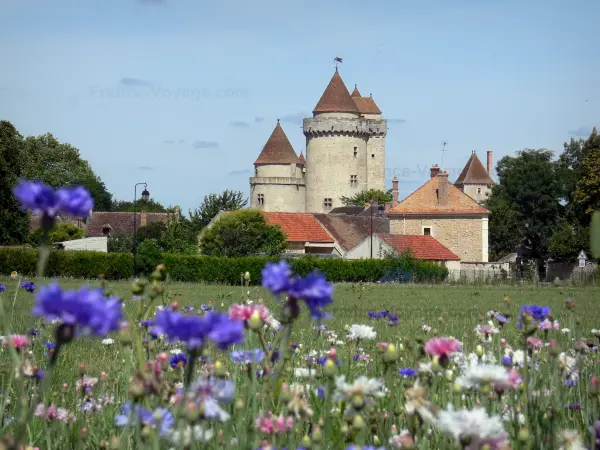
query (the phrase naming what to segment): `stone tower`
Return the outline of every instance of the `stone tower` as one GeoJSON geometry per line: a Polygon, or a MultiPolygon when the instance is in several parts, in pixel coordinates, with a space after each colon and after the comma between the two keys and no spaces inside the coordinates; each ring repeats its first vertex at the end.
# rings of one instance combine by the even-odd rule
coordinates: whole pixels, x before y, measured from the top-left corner
{"type": "Polygon", "coordinates": [[[463,170],[454,184],[462,191],[480,204],[484,202],[490,194],[492,185],[495,183],[491,178],[492,164],[492,151],[487,151],[487,170],[486,170],[474,151],[473,151],[463,170]]]}
{"type": "Polygon", "coordinates": [[[364,190],[373,189],[385,189],[385,138],[387,131],[387,122],[381,119],[381,112],[371,97],[362,97],[357,88],[350,94],[337,70],[313,111],[313,117],[304,119],[303,130],[306,137],[306,212],[326,212],[335,207],[342,206],[341,196],[351,197],[364,190]]]}
{"type": "Polygon", "coordinates": [[[251,198],[250,206],[264,211],[285,212],[305,212],[305,204],[306,188],[304,166],[305,162],[302,154],[298,157],[280,124],[278,120],[274,130],[254,164],[255,168],[254,176],[250,178],[251,198]]]}

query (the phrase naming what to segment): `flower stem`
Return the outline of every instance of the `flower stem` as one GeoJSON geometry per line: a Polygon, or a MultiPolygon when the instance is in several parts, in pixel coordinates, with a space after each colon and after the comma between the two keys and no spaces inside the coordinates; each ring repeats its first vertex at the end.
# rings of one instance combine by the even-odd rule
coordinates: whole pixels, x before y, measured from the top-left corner
{"type": "Polygon", "coordinates": [[[188,357],[189,355],[187,369],[185,380],[185,389],[189,389],[192,381],[195,365],[196,360],[198,356],[202,351],[196,348],[191,348],[189,350],[188,357]]]}

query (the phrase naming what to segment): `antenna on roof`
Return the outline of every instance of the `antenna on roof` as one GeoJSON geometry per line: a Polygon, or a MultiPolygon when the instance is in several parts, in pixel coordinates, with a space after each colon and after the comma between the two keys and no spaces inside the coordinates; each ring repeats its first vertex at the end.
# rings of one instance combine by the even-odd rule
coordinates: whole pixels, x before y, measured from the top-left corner
{"type": "Polygon", "coordinates": [[[440,167],[442,171],[443,169],[444,154],[446,150],[447,141],[443,141],[442,155],[441,160],[441,165],[440,167]]]}

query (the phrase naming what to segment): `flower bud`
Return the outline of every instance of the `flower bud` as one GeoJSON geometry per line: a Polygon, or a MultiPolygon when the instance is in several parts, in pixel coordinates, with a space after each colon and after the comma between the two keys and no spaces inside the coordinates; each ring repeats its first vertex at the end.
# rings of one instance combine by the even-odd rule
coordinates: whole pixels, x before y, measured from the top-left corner
{"type": "Polygon", "coordinates": [[[335,363],[333,360],[328,358],[325,363],[323,371],[326,377],[334,377],[337,373],[337,368],[335,363]]]}
{"type": "Polygon", "coordinates": [[[349,433],[349,429],[348,425],[344,423],[340,428],[340,430],[343,435],[347,435],[349,433]]]}
{"type": "Polygon", "coordinates": [[[397,360],[399,355],[396,346],[393,344],[389,344],[386,349],[384,353],[383,358],[384,362],[389,363],[393,362],[397,360]]]}
{"type": "Polygon", "coordinates": [[[79,432],[80,439],[84,441],[87,440],[89,433],[87,428],[84,427],[80,429],[80,434],[79,432]]]}
{"type": "Polygon", "coordinates": [[[530,437],[529,432],[527,428],[524,427],[520,429],[518,435],[518,440],[523,443],[524,443],[528,442],[530,437]]]}
{"type": "Polygon", "coordinates": [[[349,325],[347,324],[344,325],[344,330],[347,331],[349,330],[349,325]]]}
{"type": "Polygon", "coordinates": [[[600,394],[600,381],[598,377],[594,376],[592,376],[590,380],[590,393],[593,394],[600,394]]]}
{"type": "Polygon", "coordinates": [[[80,376],[84,376],[86,373],[87,368],[86,367],[84,364],[80,364],[78,367],[78,375],[80,376]]]}
{"type": "Polygon", "coordinates": [[[476,355],[480,358],[483,356],[484,352],[484,351],[481,345],[477,345],[475,351],[476,355]]]}
{"type": "Polygon", "coordinates": [[[250,281],[250,272],[248,271],[247,270],[244,274],[244,280],[246,281],[250,281]]]}
{"type": "Polygon", "coordinates": [[[439,356],[435,355],[434,355],[432,359],[432,370],[435,372],[439,372],[441,369],[440,360],[439,356]]]}
{"type": "Polygon", "coordinates": [[[119,450],[121,446],[121,444],[120,440],[117,436],[113,436],[110,441],[110,450],[119,450]]]}
{"type": "Polygon", "coordinates": [[[178,302],[177,301],[173,301],[171,305],[172,312],[173,311],[177,311],[179,308],[178,302]]]}
{"type": "Polygon", "coordinates": [[[133,283],[132,282],[132,287],[131,289],[133,294],[136,295],[140,295],[144,293],[144,286],[140,285],[141,284],[137,281],[133,283]]]}
{"type": "Polygon", "coordinates": [[[323,434],[320,427],[317,425],[316,424],[313,428],[312,434],[311,437],[312,438],[312,442],[317,443],[317,444],[321,442],[323,438],[323,434]]]}
{"type": "Polygon", "coordinates": [[[301,446],[306,448],[310,448],[312,443],[311,440],[311,438],[307,435],[306,435],[302,438],[301,442],[301,446]]]}
{"type": "Polygon", "coordinates": [[[226,376],[227,372],[225,367],[223,363],[220,361],[216,361],[214,368],[216,376],[221,378],[226,376]]]}
{"type": "Polygon", "coordinates": [[[235,403],[235,408],[239,410],[241,410],[245,408],[245,404],[243,400],[241,399],[237,399],[235,403]]]}
{"type": "Polygon", "coordinates": [[[363,397],[360,395],[357,394],[352,397],[352,405],[356,410],[360,410],[364,407],[365,403],[363,397]]]}
{"type": "Polygon", "coordinates": [[[363,418],[360,414],[356,414],[352,422],[352,428],[357,431],[361,430],[365,428],[366,424],[363,418]]]}
{"type": "Polygon", "coordinates": [[[142,439],[149,439],[152,435],[152,429],[148,426],[144,426],[141,431],[141,435],[142,439]]]}
{"type": "Polygon", "coordinates": [[[252,330],[257,331],[262,329],[264,325],[264,321],[262,319],[258,310],[255,310],[248,321],[248,327],[252,330]]]}
{"type": "Polygon", "coordinates": [[[445,377],[448,382],[452,382],[454,377],[454,374],[452,370],[450,369],[449,369],[445,371],[445,377]]]}
{"type": "Polygon", "coordinates": [[[399,350],[402,351],[404,351],[405,348],[403,343],[402,342],[399,346],[399,350]]]}
{"type": "Polygon", "coordinates": [[[337,359],[337,349],[334,347],[332,347],[328,353],[327,357],[330,359],[334,360],[337,359]]]}
{"type": "Polygon", "coordinates": [[[284,382],[281,387],[279,397],[282,403],[288,403],[291,399],[292,398],[288,382],[284,382]]]}
{"type": "Polygon", "coordinates": [[[374,435],[373,438],[373,442],[375,445],[379,445],[380,444],[380,440],[378,436],[376,435],[374,435]]]}

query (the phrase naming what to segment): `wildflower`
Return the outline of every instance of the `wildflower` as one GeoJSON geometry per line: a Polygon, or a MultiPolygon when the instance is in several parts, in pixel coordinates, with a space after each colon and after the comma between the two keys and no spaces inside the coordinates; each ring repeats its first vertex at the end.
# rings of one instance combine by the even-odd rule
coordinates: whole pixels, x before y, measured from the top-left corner
{"type": "Polygon", "coordinates": [[[404,395],[406,400],[404,408],[407,415],[417,415],[423,420],[432,424],[435,420],[435,416],[432,412],[432,405],[426,398],[426,391],[424,387],[419,384],[421,383],[417,380],[411,388],[407,389],[404,395]]]}
{"type": "Polygon", "coordinates": [[[538,329],[546,331],[553,329],[553,322],[546,318],[541,322],[538,325],[538,329]]]}
{"type": "Polygon", "coordinates": [[[224,349],[233,344],[243,343],[244,339],[243,326],[242,322],[238,320],[230,320],[228,316],[224,314],[209,312],[203,316],[187,316],[177,312],[165,311],[157,312],[152,332],[166,335],[171,343],[179,341],[186,343],[189,349],[193,349],[198,348],[204,345],[205,340],[209,339],[216,343],[219,348],[224,349]]]}
{"type": "Polygon", "coordinates": [[[36,304],[32,310],[33,316],[44,316],[47,320],[60,319],[65,324],[78,327],[82,332],[91,332],[99,336],[103,336],[118,329],[123,316],[121,305],[119,299],[115,297],[105,297],[103,289],[91,289],[85,285],[78,291],[62,291],[58,283],[54,282],[41,288],[36,298],[36,304]]]}
{"type": "Polygon", "coordinates": [[[508,435],[505,430],[500,416],[489,416],[484,408],[475,408],[471,410],[464,409],[456,412],[450,404],[447,410],[441,410],[438,414],[436,422],[438,428],[444,432],[454,437],[457,444],[468,442],[467,446],[461,445],[466,450],[474,450],[483,448],[485,446],[493,450],[498,450],[504,447],[508,442],[508,435]]]}
{"type": "Polygon", "coordinates": [[[521,383],[520,375],[514,370],[509,371],[505,368],[501,366],[489,364],[471,364],[463,375],[457,379],[457,383],[462,387],[467,389],[476,387],[480,387],[488,384],[496,390],[501,392],[507,389],[516,387],[521,383]]]}
{"type": "Polygon", "coordinates": [[[133,426],[137,423],[139,423],[143,426],[147,426],[152,428],[156,428],[161,436],[168,436],[173,428],[175,420],[172,414],[167,410],[163,408],[158,408],[157,410],[153,411],[146,409],[138,404],[133,406],[128,402],[123,405],[121,414],[116,415],[115,418],[116,425],[120,427],[133,426]]]}
{"type": "Polygon", "coordinates": [[[489,324],[483,324],[485,325],[478,324],[475,329],[475,333],[481,341],[486,342],[491,341],[492,335],[499,333],[499,329],[494,326],[491,321],[489,324]]]}
{"type": "Polygon", "coordinates": [[[425,324],[422,325],[422,329],[425,333],[429,333],[431,331],[431,327],[425,324]]]}
{"type": "Polygon", "coordinates": [[[36,407],[34,411],[34,417],[42,418],[50,422],[56,420],[56,421],[65,422],[65,423],[70,421],[71,417],[67,409],[62,408],[58,408],[53,404],[47,407],[43,403],[39,403],[36,407]]]}
{"type": "Polygon", "coordinates": [[[288,432],[292,430],[293,426],[293,420],[291,416],[285,417],[281,414],[277,417],[274,418],[272,413],[270,412],[265,416],[263,416],[256,419],[255,423],[258,430],[266,434],[278,434],[288,432]]]}
{"type": "Polygon", "coordinates": [[[350,326],[348,334],[348,339],[353,340],[371,340],[376,338],[376,333],[373,327],[366,325],[354,324],[350,326]]]}
{"type": "Polygon", "coordinates": [[[26,336],[22,335],[18,335],[14,334],[15,335],[11,335],[9,340],[5,340],[4,343],[5,346],[11,345],[15,350],[20,351],[26,348],[30,345],[30,341],[29,340],[26,336]]]}
{"type": "Polygon", "coordinates": [[[173,443],[185,447],[189,447],[193,441],[197,441],[205,443],[211,440],[214,436],[214,431],[201,424],[197,424],[193,426],[186,425],[183,431],[176,429],[172,430],[172,431],[168,438],[173,443]]]}
{"type": "Polygon", "coordinates": [[[100,342],[104,345],[110,345],[114,344],[114,339],[110,338],[105,338],[107,339],[104,339],[100,342]]]}
{"type": "Polygon", "coordinates": [[[230,417],[229,413],[222,409],[220,405],[231,402],[235,393],[235,387],[233,382],[229,380],[216,380],[212,378],[202,378],[192,384],[190,391],[193,399],[197,405],[202,407],[205,419],[216,420],[223,422],[228,421],[230,417]]]}
{"type": "Polygon", "coordinates": [[[397,315],[393,313],[390,313],[387,318],[388,318],[388,325],[393,326],[398,326],[399,324],[399,319],[397,315]]]}
{"type": "Polygon", "coordinates": [[[389,443],[393,449],[401,449],[405,448],[410,449],[414,448],[415,444],[414,440],[412,436],[408,430],[402,430],[399,434],[395,434],[389,439],[389,443]]]}
{"type": "Polygon", "coordinates": [[[185,353],[177,353],[170,357],[169,362],[171,367],[174,368],[182,368],[186,366],[187,362],[187,357],[185,353]]]}
{"type": "Polygon", "coordinates": [[[333,398],[336,401],[351,400],[354,396],[367,397],[382,397],[385,395],[383,383],[376,379],[370,379],[364,376],[360,376],[352,383],[346,383],[344,374],[335,378],[335,390],[333,398]]]}
{"type": "Polygon", "coordinates": [[[230,354],[232,361],[239,363],[254,364],[261,362],[265,358],[265,353],[260,349],[255,349],[251,350],[244,351],[242,350],[238,351],[234,351],[230,354]]]}
{"type": "Polygon", "coordinates": [[[5,285],[0,283],[0,293],[2,293],[6,291],[6,287],[5,285]]]}
{"type": "Polygon", "coordinates": [[[519,322],[518,326],[520,330],[523,325],[523,320],[525,316],[529,317],[533,322],[535,324],[542,321],[547,318],[550,314],[551,310],[548,306],[528,305],[523,305],[521,308],[521,313],[519,316],[519,322]]]}
{"type": "Polygon", "coordinates": [[[444,360],[448,358],[451,354],[456,352],[460,352],[462,347],[460,342],[455,339],[446,337],[442,337],[438,338],[434,338],[429,340],[425,343],[425,351],[429,354],[433,356],[438,356],[440,360],[444,360]]]}
{"type": "Polygon", "coordinates": [[[35,288],[35,284],[32,282],[27,282],[27,281],[21,283],[20,287],[31,293],[34,292],[35,288]]]}
{"type": "Polygon", "coordinates": [[[404,369],[400,369],[399,374],[400,376],[408,378],[411,378],[415,376],[417,372],[415,369],[409,368],[402,368],[404,369]]]}
{"type": "Polygon", "coordinates": [[[77,379],[76,384],[76,389],[80,391],[82,390],[86,390],[94,387],[98,382],[98,378],[86,376],[82,376],[84,377],[77,379]]]}
{"type": "Polygon", "coordinates": [[[593,441],[598,449],[599,447],[600,449],[600,420],[596,421],[594,426],[589,426],[589,430],[592,436],[593,441]]]}
{"type": "Polygon", "coordinates": [[[262,270],[262,286],[266,288],[275,295],[279,295],[289,289],[290,285],[290,278],[292,274],[290,266],[287,262],[282,260],[278,263],[267,263],[262,270]]]}
{"type": "Polygon", "coordinates": [[[61,211],[75,217],[87,217],[94,206],[94,202],[89,192],[83,186],[77,186],[75,187],[63,188],[58,190],[57,194],[59,198],[59,207],[61,211]]]}
{"type": "Polygon", "coordinates": [[[51,187],[39,182],[33,182],[22,180],[12,191],[21,204],[22,209],[30,211],[37,214],[42,214],[53,219],[60,212],[76,216],[87,217],[93,208],[94,204],[93,200],[88,191],[84,188],[80,186],[66,188],[62,188],[56,191],[51,187]]]}
{"type": "Polygon", "coordinates": [[[561,331],[563,334],[567,334],[570,333],[570,329],[568,328],[565,328],[561,329],[561,331]]]}
{"type": "Polygon", "coordinates": [[[539,339],[532,336],[531,336],[527,338],[527,342],[528,346],[535,349],[539,349],[543,344],[543,342],[539,339]]]}
{"type": "Polygon", "coordinates": [[[278,321],[273,317],[269,309],[262,305],[253,305],[235,304],[230,307],[228,314],[230,318],[244,321],[247,325],[254,313],[258,313],[261,320],[273,329],[278,329],[280,325],[278,321]]]}
{"type": "Polygon", "coordinates": [[[15,271],[12,271],[10,275],[11,280],[12,279],[16,279],[18,275],[19,274],[15,271]]]}
{"type": "Polygon", "coordinates": [[[578,432],[574,430],[563,430],[558,433],[557,439],[559,448],[559,450],[584,450],[587,448],[584,444],[578,432]]]}

